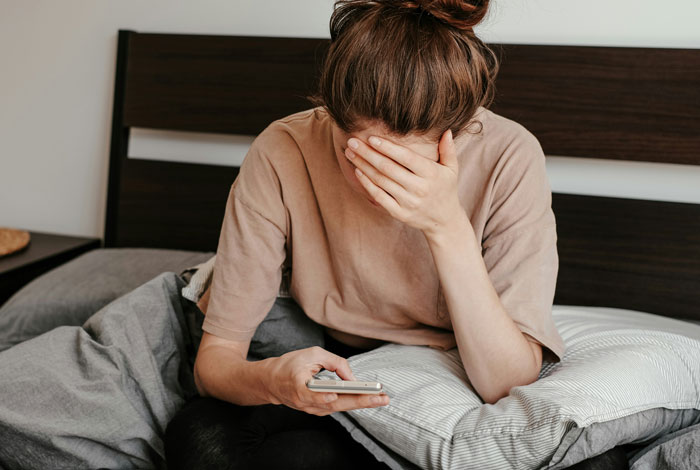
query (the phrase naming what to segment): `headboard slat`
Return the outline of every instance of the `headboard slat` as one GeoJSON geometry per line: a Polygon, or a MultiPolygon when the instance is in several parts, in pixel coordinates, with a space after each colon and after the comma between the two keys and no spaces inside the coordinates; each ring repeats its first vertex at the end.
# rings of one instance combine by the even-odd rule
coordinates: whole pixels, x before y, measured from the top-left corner
{"type": "Polygon", "coordinates": [[[536,135],[548,155],[554,155],[700,165],[700,49],[655,49],[569,46],[535,46],[509,45],[496,47],[502,58],[502,66],[497,79],[498,94],[493,110],[519,122],[536,135]]]}
{"type": "Polygon", "coordinates": [[[633,309],[673,316],[700,319],[700,204],[695,204],[562,194],[553,194],[553,209],[556,216],[560,264],[555,303],[559,304],[604,306],[633,309]]]}
{"type": "Polygon", "coordinates": [[[315,76],[327,45],[326,40],[258,37],[245,37],[132,33],[130,37],[124,108],[124,126],[188,131],[256,135],[272,121],[308,108],[306,96],[313,89],[315,76]]]}
{"type": "Polygon", "coordinates": [[[165,248],[204,251],[216,251],[227,199],[232,182],[238,174],[238,168],[222,166],[130,159],[122,177],[121,196],[118,207],[120,217],[115,246],[165,248]]]}

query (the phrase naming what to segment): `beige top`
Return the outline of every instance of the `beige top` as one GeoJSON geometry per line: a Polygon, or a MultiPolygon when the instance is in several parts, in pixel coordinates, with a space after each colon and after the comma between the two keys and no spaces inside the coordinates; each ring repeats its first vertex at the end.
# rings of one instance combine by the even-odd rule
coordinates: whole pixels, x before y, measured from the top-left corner
{"type": "MultiPolygon", "coordinates": [[[[334,337],[359,347],[363,338],[448,349],[457,346],[433,259],[424,235],[369,204],[365,197],[354,192],[342,175],[335,153],[331,118],[320,108],[301,112],[271,123],[254,141],[231,188],[222,227],[212,283],[198,305],[206,314],[203,330],[220,337],[238,341],[250,339],[276,299],[283,278],[289,278],[289,292],[311,319],[327,328],[334,337]]],[[[483,126],[481,134],[462,133],[455,140],[459,162],[459,198],[482,245],[482,253],[487,270],[504,307],[519,327],[560,358],[565,348],[550,315],[558,269],[555,219],[551,207],[551,193],[545,169],[545,157],[537,140],[523,126],[482,108],[477,115],[483,126]]]]}

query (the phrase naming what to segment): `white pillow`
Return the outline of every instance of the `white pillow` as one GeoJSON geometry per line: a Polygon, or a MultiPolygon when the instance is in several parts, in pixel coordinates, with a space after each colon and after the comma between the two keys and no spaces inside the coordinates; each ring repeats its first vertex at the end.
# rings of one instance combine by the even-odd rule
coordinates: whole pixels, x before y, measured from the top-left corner
{"type": "MultiPolygon", "coordinates": [[[[406,459],[422,468],[527,469],[551,465],[558,468],[566,449],[558,449],[568,431],[610,421],[655,408],[680,409],[700,409],[700,326],[687,322],[639,312],[618,309],[554,306],[553,317],[568,348],[561,363],[544,363],[539,380],[530,385],[512,388],[510,395],[492,405],[484,404],[473,391],[468,381],[456,349],[445,352],[425,347],[390,344],[349,359],[354,374],[361,380],[382,382],[392,399],[390,405],[379,408],[356,410],[347,413],[363,428],[376,439],[406,459]]],[[[651,428],[647,429],[636,419],[631,442],[646,440],[661,431],[651,428]]],[[[662,432],[671,432],[683,425],[681,421],[668,420],[672,423],[662,432]]],[[[321,375],[332,379],[335,374],[325,371],[321,375]]]]}

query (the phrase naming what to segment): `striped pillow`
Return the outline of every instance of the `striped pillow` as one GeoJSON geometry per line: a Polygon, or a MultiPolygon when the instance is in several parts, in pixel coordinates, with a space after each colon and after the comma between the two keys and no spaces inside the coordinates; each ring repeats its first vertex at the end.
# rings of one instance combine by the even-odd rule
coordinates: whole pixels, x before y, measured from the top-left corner
{"type": "MultiPolygon", "coordinates": [[[[361,380],[382,382],[392,401],[387,407],[350,411],[349,415],[375,439],[410,462],[422,468],[528,469],[554,465],[553,456],[565,453],[563,437],[569,432],[598,423],[603,423],[655,408],[682,409],[700,409],[700,325],[644,313],[617,309],[555,306],[552,314],[568,349],[561,363],[544,363],[538,382],[512,389],[509,396],[492,405],[484,404],[474,392],[468,381],[456,349],[445,352],[425,347],[391,344],[349,359],[354,374],[361,380]]],[[[643,441],[654,429],[644,429],[637,419],[633,436],[643,441]]],[[[325,371],[320,375],[333,378],[333,373],[325,371]]]]}

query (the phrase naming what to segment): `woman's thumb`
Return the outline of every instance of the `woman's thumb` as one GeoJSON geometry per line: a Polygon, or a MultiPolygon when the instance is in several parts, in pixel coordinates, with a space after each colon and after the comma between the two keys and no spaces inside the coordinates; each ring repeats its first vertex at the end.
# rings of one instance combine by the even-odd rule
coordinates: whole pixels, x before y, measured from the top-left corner
{"type": "Polygon", "coordinates": [[[342,380],[356,380],[346,359],[344,358],[324,350],[324,356],[320,362],[326,370],[334,371],[342,380]]]}
{"type": "Polygon", "coordinates": [[[438,148],[439,156],[439,163],[455,170],[457,169],[457,163],[456,150],[453,139],[452,132],[449,128],[442,136],[439,142],[438,148]]]}

